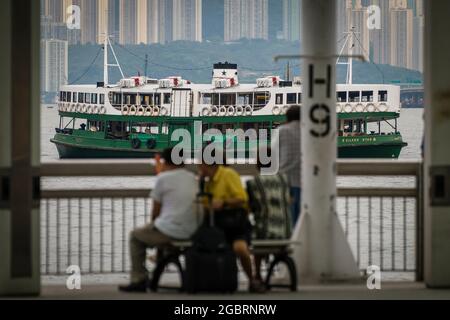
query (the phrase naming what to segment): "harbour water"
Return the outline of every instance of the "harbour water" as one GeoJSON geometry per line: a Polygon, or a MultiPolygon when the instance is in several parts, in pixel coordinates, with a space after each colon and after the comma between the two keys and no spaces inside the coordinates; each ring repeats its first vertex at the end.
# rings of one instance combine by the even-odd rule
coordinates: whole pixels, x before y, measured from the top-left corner
{"type": "MultiPolygon", "coordinates": [[[[77,263],[79,258],[82,271],[88,269],[93,258],[93,264],[98,265],[106,261],[111,261],[111,271],[129,268],[127,241],[127,233],[114,240],[114,234],[120,234],[116,227],[122,224],[127,225],[127,230],[135,225],[144,223],[150,211],[149,203],[143,201],[124,203],[127,208],[136,208],[135,217],[114,215],[114,201],[108,201],[104,203],[99,200],[90,203],[83,201],[74,203],[50,201],[45,204],[42,227],[42,268],[47,273],[55,273],[59,264],[63,271],[71,263],[77,263]],[[92,226],[88,226],[88,210],[93,210],[92,226]],[[57,211],[60,226],[56,225],[57,211]],[[79,220],[75,215],[82,216],[79,220]]],[[[360,260],[360,265],[381,264],[386,267],[403,265],[407,269],[413,269],[415,260],[415,204],[413,199],[396,199],[391,202],[378,199],[350,199],[338,199],[338,213],[342,223],[347,229],[348,238],[354,253],[360,260]],[[393,211],[398,217],[395,224],[392,218],[393,211]],[[364,249],[371,247],[371,255],[364,249]],[[360,205],[360,213],[355,212],[360,205]],[[396,245],[389,246],[390,242],[396,245]]],[[[127,178],[94,178],[43,178],[43,189],[118,189],[153,188],[154,178],[149,177],[127,178]]],[[[398,128],[408,145],[401,152],[400,159],[420,159],[423,130],[423,109],[402,109],[398,124],[398,128]]],[[[56,107],[43,106],[41,116],[41,162],[60,161],[55,146],[49,141],[52,136],[59,121],[56,107]]],[[[365,177],[338,177],[338,187],[410,187],[415,184],[413,178],[393,177],[387,178],[365,177]]],[[[393,274],[392,279],[412,279],[412,273],[393,274]]],[[[111,276],[105,281],[116,281],[118,276],[111,276]]],[[[48,276],[45,281],[61,281],[48,276]]],[[[90,281],[99,281],[95,275],[90,281]]]]}

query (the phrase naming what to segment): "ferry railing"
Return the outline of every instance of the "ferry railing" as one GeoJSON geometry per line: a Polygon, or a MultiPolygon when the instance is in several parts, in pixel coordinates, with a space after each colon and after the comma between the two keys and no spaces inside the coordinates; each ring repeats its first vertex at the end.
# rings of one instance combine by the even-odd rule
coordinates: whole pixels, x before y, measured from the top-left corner
{"type": "MultiPolygon", "coordinates": [[[[423,247],[422,166],[420,161],[376,160],[339,160],[336,165],[339,178],[365,179],[373,177],[405,177],[411,180],[407,186],[399,187],[388,185],[361,187],[339,187],[337,208],[339,218],[361,271],[363,274],[369,265],[376,265],[384,272],[400,273],[413,276],[414,280],[421,280],[423,275],[423,247]]],[[[99,179],[99,189],[83,190],[68,188],[44,189],[41,194],[41,229],[42,275],[63,275],[68,266],[74,264],[80,266],[82,272],[87,274],[106,273],[121,273],[129,271],[128,240],[129,232],[134,228],[150,221],[150,188],[136,189],[101,188],[101,179],[99,179]]],[[[147,160],[70,160],[41,164],[41,175],[44,181],[52,178],[125,177],[151,176],[155,174],[153,165],[147,160]]],[[[237,171],[243,176],[251,176],[257,173],[255,165],[235,165],[237,171]]],[[[195,170],[191,164],[188,169],[195,170]]]]}

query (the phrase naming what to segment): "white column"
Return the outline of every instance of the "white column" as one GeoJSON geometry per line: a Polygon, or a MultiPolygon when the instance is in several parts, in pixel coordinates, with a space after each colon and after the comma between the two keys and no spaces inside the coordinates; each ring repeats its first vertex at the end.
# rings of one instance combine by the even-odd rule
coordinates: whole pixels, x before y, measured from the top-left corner
{"type": "Polygon", "coordinates": [[[450,27],[450,1],[441,0],[425,1],[425,51],[424,72],[425,94],[425,151],[424,180],[425,184],[424,191],[424,215],[424,254],[425,258],[424,265],[424,277],[426,285],[430,287],[450,287],[450,150],[448,139],[450,132],[450,41],[447,31],[450,27]]]}
{"type": "Polygon", "coordinates": [[[323,0],[302,0],[302,57],[303,99],[301,119],[302,161],[302,204],[300,221],[295,228],[293,238],[301,241],[294,252],[300,283],[311,282],[320,282],[329,280],[352,279],[359,277],[359,272],[336,213],[336,161],[337,149],[335,95],[335,61],[337,52],[336,47],[336,14],[335,1],[323,0]]]}
{"type": "Polygon", "coordinates": [[[0,11],[0,31],[2,42],[2,59],[0,59],[0,77],[4,80],[0,89],[2,100],[0,107],[0,213],[0,295],[29,295],[40,294],[40,234],[39,196],[33,187],[39,181],[35,179],[40,160],[40,88],[39,84],[40,64],[39,54],[40,48],[40,1],[29,0],[19,1],[5,0],[0,11]]]}

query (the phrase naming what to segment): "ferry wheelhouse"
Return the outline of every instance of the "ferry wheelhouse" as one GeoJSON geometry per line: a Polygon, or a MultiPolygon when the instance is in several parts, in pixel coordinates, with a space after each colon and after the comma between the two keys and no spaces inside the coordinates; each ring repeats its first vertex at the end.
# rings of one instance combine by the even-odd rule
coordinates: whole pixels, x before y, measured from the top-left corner
{"type": "MultiPolygon", "coordinates": [[[[302,86],[299,78],[286,82],[278,76],[269,76],[257,79],[255,84],[239,84],[237,64],[226,63],[214,63],[212,81],[208,84],[196,84],[177,76],[157,80],[144,77],[122,78],[117,84],[111,85],[100,82],[95,85],[67,85],[62,87],[59,95],[58,110],[60,119],[55,136],[50,140],[56,145],[60,158],[132,158],[151,157],[166,147],[176,145],[178,141],[171,141],[172,133],[179,128],[187,129],[193,137],[200,130],[195,124],[201,122],[201,132],[214,128],[224,133],[224,144],[235,143],[235,149],[249,150],[263,144],[270,143],[270,131],[285,121],[285,112],[292,105],[302,105],[302,86]],[[235,137],[231,139],[226,138],[226,129],[266,129],[269,133],[264,141],[240,140],[235,137]]],[[[392,85],[373,85],[348,84],[336,86],[336,102],[338,137],[338,156],[344,158],[397,158],[405,144],[396,124],[400,113],[400,87],[392,85]]],[[[202,135],[201,145],[211,137],[202,135]]],[[[192,142],[192,149],[202,147],[192,142]]]]}

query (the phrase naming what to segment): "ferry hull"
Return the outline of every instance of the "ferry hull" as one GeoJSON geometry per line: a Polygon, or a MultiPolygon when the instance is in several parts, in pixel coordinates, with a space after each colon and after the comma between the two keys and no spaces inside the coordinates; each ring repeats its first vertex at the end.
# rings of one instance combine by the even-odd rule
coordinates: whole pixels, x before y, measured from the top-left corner
{"type": "Polygon", "coordinates": [[[107,149],[100,147],[89,147],[78,145],[73,145],[59,142],[53,139],[51,141],[56,145],[57,149],[60,159],[72,159],[95,158],[153,158],[157,151],[137,151],[132,149],[128,150],[119,150],[107,149]]]}
{"type": "MultiPolygon", "coordinates": [[[[51,141],[56,145],[60,159],[104,158],[153,158],[158,151],[157,150],[145,151],[140,151],[132,149],[127,150],[119,149],[116,150],[107,148],[97,147],[90,147],[79,145],[75,145],[67,143],[62,143],[53,139],[51,141]]],[[[394,145],[382,145],[372,146],[368,145],[354,146],[342,146],[338,147],[338,158],[393,158],[395,159],[399,157],[401,150],[406,144],[402,144],[394,145]]]]}
{"type": "Polygon", "coordinates": [[[345,147],[338,147],[338,158],[391,158],[396,159],[399,157],[401,150],[406,144],[402,144],[400,145],[388,145],[366,146],[368,145],[345,147]]]}

